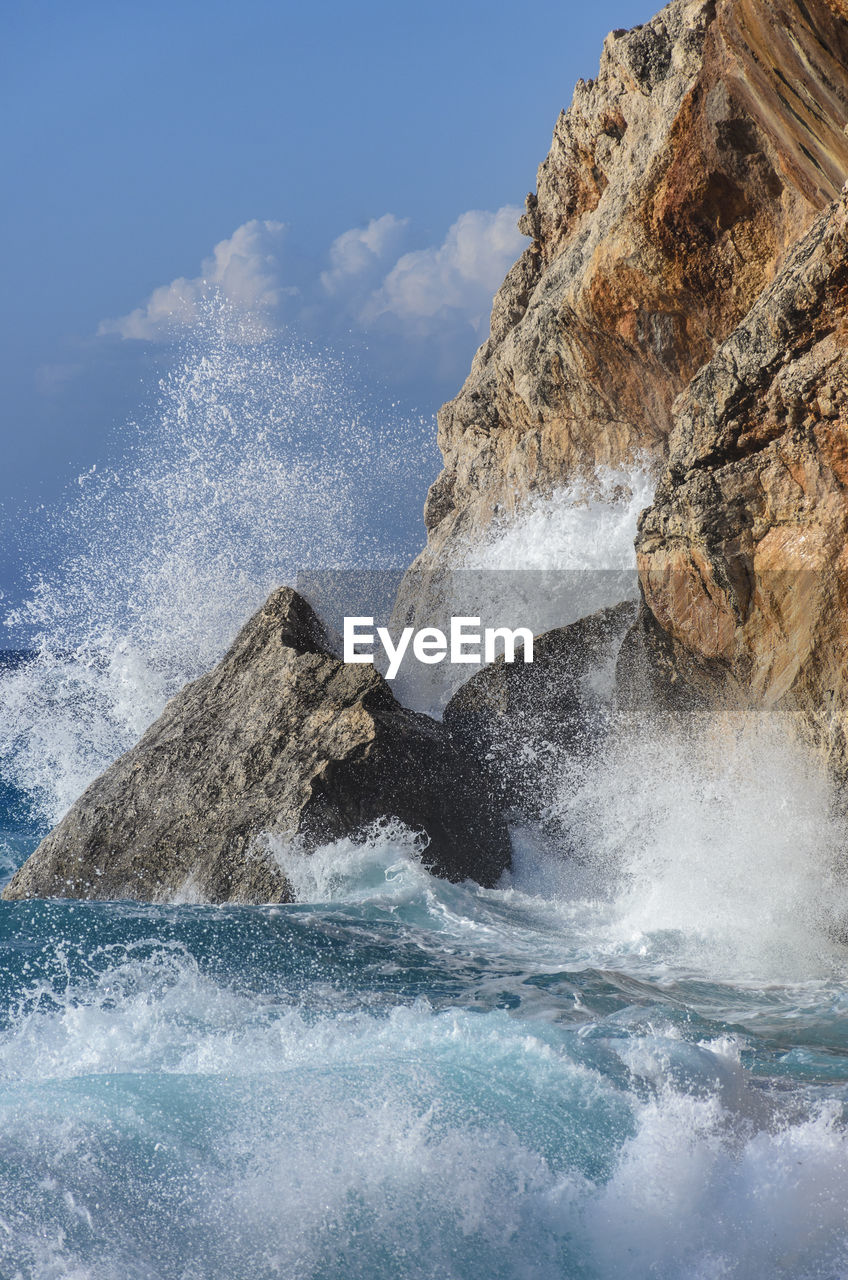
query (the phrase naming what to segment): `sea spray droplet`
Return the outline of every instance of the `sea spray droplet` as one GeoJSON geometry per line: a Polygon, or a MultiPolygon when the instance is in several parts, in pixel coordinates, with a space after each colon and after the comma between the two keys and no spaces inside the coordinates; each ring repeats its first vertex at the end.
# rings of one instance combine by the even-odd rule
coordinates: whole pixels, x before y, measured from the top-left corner
{"type": "Polygon", "coordinates": [[[149,413],[127,428],[121,461],[86,473],[67,507],[49,514],[54,542],[69,549],[63,566],[37,582],[28,601],[8,621],[33,635],[37,656],[32,666],[5,675],[0,686],[0,765],[5,776],[30,793],[44,821],[54,822],[99,771],[133,742],[179,688],[214,664],[241,624],[277,584],[292,581],[303,565],[384,566],[407,559],[417,538],[416,517],[433,463],[432,424],[404,419],[368,397],[350,370],[334,358],[249,324],[222,300],[213,298],[181,347],[149,413]]]}
{"type": "Polygon", "coordinates": [[[635,568],[634,540],[639,513],[651,504],[656,477],[656,467],[648,458],[636,460],[631,467],[601,467],[591,479],[578,476],[549,495],[529,497],[513,517],[496,521],[487,536],[462,551],[460,561],[462,568],[484,570],[628,571],[635,568]]]}
{"type": "Polygon", "coordinates": [[[802,981],[845,971],[848,918],[848,828],[822,761],[774,715],[749,712],[695,717],[682,724],[645,718],[641,724],[630,724],[589,759],[561,761],[551,806],[564,846],[578,856],[579,876],[542,849],[528,859],[525,871],[519,854],[516,881],[537,882],[540,862],[549,864],[548,894],[567,893],[572,882],[608,903],[609,943],[618,964],[642,947],[653,965],[657,959],[734,979],[802,981]]]}

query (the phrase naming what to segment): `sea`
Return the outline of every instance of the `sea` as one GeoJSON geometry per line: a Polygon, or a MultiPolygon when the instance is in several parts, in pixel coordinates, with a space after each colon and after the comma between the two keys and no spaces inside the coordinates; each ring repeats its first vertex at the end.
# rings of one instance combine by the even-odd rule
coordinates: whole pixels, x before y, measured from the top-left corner
{"type": "MultiPolygon", "coordinates": [[[[512,828],[513,866],[495,889],[439,881],[425,870],[420,836],[390,820],[312,853],[280,853],[298,900],[289,905],[47,901],[0,902],[0,1277],[4,1280],[829,1280],[848,1276],[848,890],[845,878],[846,823],[826,775],[786,726],[759,715],[624,727],[549,765],[542,822],[512,828]]],[[[42,577],[12,622],[28,629],[26,645],[3,653],[0,684],[0,877],[6,879],[95,774],[132,742],[178,686],[211,665],[252,608],[299,563],[340,563],[364,545],[358,564],[398,562],[390,532],[429,478],[430,444],[417,421],[386,426],[387,478],[367,488],[375,453],[371,415],[324,356],[223,330],[218,321],[163,381],[126,454],[85,482],[53,521],[71,549],[61,568],[42,577]]],[[[632,533],[652,481],[638,469],[590,495],[564,489],[496,530],[482,561],[501,566],[632,569],[632,533]]]]}

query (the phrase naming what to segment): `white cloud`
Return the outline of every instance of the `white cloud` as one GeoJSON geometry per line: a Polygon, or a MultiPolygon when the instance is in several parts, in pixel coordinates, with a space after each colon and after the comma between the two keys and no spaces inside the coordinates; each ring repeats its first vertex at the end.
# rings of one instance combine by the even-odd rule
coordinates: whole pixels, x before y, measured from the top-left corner
{"type": "Polygon", "coordinates": [[[462,214],[450,228],[441,246],[407,253],[400,258],[367,303],[361,318],[367,324],[385,314],[391,314],[403,321],[420,322],[434,319],[446,310],[457,312],[482,336],[487,323],[493,295],[523,246],[524,239],[515,226],[521,210],[513,206],[504,206],[496,212],[470,211],[462,214]]]}
{"type": "Polygon", "coordinates": [[[330,269],[321,273],[320,282],[327,294],[334,296],[349,290],[352,284],[365,282],[371,286],[379,282],[389,265],[396,261],[406,238],[410,219],[399,219],[390,213],[371,220],[365,228],[354,228],[344,232],[333,241],[329,249],[330,269]]]}
{"type": "Polygon", "coordinates": [[[471,210],[460,215],[437,246],[410,250],[411,223],[390,213],[342,233],[329,245],[326,269],[304,278],[305,262],[283,261],[281,251],[287,227],[281,222],[250,220],[216,246],[196,277],[177,279],[155,290],[143,306],[116,320],[103,321],[98,332],[130,339],[166,339],[201,322],[202,300],[217,290],[245,316],[263,321],[283,318],[319,341],[347,340],[349,333],[367,336],[370,352],[392,377],[402,370],[437,368],[459,377],[477,343],[486,336],[492,297],[525,241],[515,226],[521,210],[507,205],[494,212],[471,210]]]}
{"type": "Polygon", "coordinates": [[[281,222],[252,220],[237,228],[232,235],[215,246],[211,255],[202,262],[200,275],[190,279],[182,277],[155,289],[145,304],[120,319],[102,321],[98,334],[117,334],[124,338],[150,340],[171,336],[176,329],[189,326],[197,319],[200,301],[215,289],[235,306],[249,314],[271,312],[279,305],[282,295],[293,292],[282,284],[279,251],[287,228],[281,222]]]}

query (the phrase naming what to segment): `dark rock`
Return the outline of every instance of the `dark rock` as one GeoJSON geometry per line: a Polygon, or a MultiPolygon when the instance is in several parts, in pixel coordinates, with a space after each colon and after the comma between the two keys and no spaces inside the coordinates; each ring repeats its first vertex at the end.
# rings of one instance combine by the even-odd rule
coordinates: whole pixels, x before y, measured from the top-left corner
{"type": "Polygon", "coordinates": [[[295,840],[305,849],[350,834],[382,817],[395,817],[430,837],[422,859],[436,874],[455,880],[471,877],[491,886],[510,862],[506,827],[489,809],[480,772],[459,756],[444,728],[430,718],[401,708],[373,666],[346,665],[328,652],[328,641],[310,606],[289,587],[277,590],[244,628],[217,667],[173,698],[139,743],[99,776],[13,878],[2,896],[8,899],[44,896],[165,900],[178,896],[213,902],[285,901],[292,897],[285,876],[262,840],[265,834],[295,840]]]}
{"type": "Polygon", "coordinates": [[[466,683],[448,703],[443,718],[461,752],[473,754],[487,768],[495,802],[526,817],[536,817],[545,806],[548,773],[564,752],[580,754],[595,746],[608,725],[615,659],[623,637],[635,620],[637,605],[627,602],[601,610],[566,627],[555,629],[535,639],[533,664],[494,662],[466,683]]]}

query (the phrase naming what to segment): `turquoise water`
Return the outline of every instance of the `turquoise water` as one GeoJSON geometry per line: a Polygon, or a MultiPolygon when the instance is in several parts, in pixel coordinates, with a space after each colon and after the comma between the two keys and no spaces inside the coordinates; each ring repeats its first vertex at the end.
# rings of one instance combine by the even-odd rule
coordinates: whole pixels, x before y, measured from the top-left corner
{"type": "Polygon", "coordinates": [[[729,977],[726,950],[712,975],[704,964],[725,939],[633,927],[634,891],[588,898],[554,854],[524,849],[512,884],[490,891],[435,881],[418,864],[414,840],[391,826],[360,842],[343,841],[292,869],[305,902],[262,908],[56,902],[0,903],[0,1276],[211,1280],[275,1277],[481,1277],[834,1277],[848,1275],[846,1102],[848,1098],[848,987],[839,955],[825,940],[813,968],[793,981],[729,977]]]}

